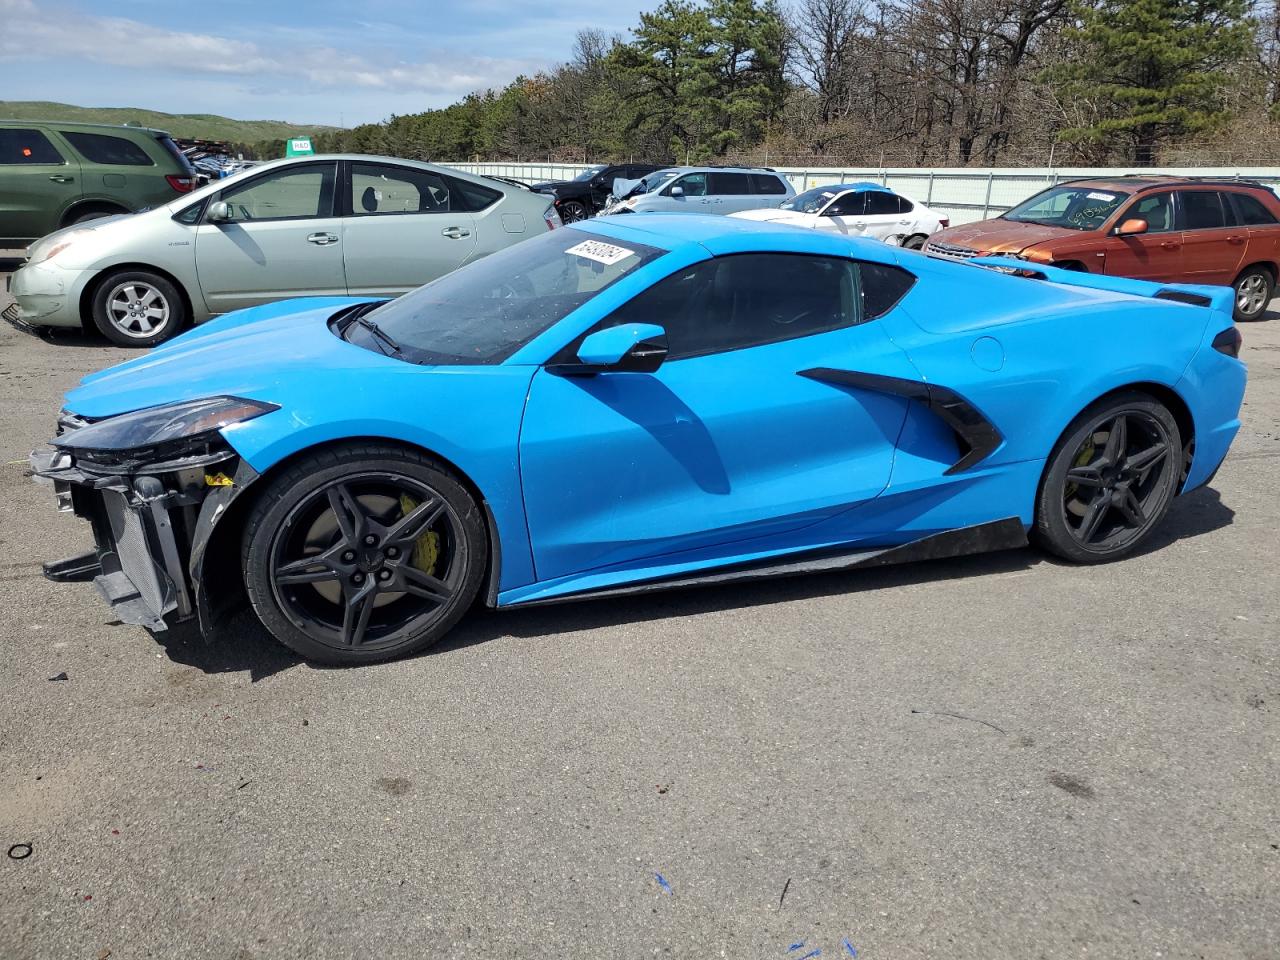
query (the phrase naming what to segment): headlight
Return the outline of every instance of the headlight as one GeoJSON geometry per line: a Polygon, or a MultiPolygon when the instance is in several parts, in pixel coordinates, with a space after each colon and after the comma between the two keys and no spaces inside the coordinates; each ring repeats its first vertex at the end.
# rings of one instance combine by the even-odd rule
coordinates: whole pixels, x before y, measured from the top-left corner
{"type": "Polygon", "coordinates": [[[79,239],[93,232],[93,228],[81,228],[66,232],[62,232],[39,241],[31,246],[28,251],[28,262],[33,265],[50,259],[69,247],[79,239]]]}
{"type": "Polygon", "coordinates": [[[174,441],[190,439],[215,432],[229,425],[246,421],[278,409],[278,405],[232,397],[217,397],[151,408],[111,417],[65,433],[53,440],[54,446],[75,450],[127,450],[154,446],[174,441]]]}

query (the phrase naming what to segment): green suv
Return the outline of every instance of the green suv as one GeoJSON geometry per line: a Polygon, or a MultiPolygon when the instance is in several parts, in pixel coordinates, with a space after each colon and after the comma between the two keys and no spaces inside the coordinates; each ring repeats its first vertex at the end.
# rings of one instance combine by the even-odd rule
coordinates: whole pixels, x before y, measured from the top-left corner
{"type": "Polygon", "coordinates": [[[0,248],[21,246],[70,224],[138,210],[174,200],[175,195],[191,191],[198,184],[195,172],[168,133],[146,128],[57,122],[0,120],[0,248]]]}

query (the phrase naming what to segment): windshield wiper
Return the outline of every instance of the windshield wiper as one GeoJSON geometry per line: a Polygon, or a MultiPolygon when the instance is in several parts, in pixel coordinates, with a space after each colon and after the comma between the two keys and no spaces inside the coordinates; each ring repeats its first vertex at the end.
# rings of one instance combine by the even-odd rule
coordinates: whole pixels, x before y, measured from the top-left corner
{"type": "Polygon", "coordinates": [[[375,321],[369,319],[359,312],[351,320],[351,324],[357,324],[366,330],[375,338],[387,346],[396,355],[403,355],[403,349],[399,343],[390,335],[383,330],[375,321]]]}

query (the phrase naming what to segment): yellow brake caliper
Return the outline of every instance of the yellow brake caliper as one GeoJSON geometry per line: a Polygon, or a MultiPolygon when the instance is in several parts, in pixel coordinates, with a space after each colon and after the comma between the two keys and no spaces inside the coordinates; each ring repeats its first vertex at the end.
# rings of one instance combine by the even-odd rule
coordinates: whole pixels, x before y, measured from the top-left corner
{"type": "MultiPolygon", "coordinates": [[[[414,567],[430,575],[434,575],[439,557],[440,538],[438,533],[429,531],[421,535],[415,542],[414,550],[411,562],[414,567]]],[[[407,495],[401,494],[400,501],[403,516],[407,516],[419,504],[407,495]]]]}

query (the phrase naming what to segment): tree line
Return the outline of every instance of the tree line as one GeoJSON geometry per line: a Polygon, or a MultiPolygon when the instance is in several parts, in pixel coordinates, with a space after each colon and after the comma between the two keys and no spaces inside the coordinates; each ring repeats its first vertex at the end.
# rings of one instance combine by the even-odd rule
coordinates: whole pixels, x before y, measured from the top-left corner
{"type": "MultiPolygon", "coordinates": [[[[808,0],[665,0],[622,38],[589,29],[579,33],[565,63],[544,72],[516,78],[503,89],[478,91],[449,106],[319,135],[316,149],[438,160],[599,162],[622,159],[685,163],[948,165],[1123,165],[1276,162],[1280,154],[1280,0],[808,0]]],[[[258,144],[259,155],[279,155],[283,144],[258,144]]]]}

